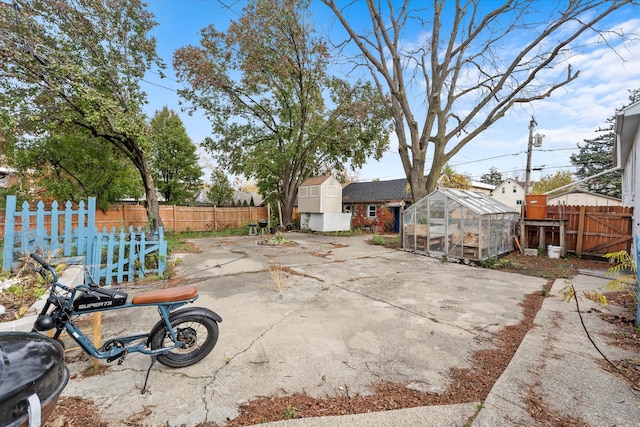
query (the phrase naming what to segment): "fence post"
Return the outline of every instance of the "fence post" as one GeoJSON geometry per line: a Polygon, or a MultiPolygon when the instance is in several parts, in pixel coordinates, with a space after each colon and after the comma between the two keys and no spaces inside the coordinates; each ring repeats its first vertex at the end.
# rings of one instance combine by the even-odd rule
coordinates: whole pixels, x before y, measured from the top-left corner
{"type": "MultiPolygon", "coordinates": [[[[72,233],[73,229],[72,206],[71,201],[67,201],[65,205],[64,233],[63,241],[64,243],[64,256],[70,256],[73,243],[73,235],[72,233]]],[[[77,255],[77,249],[76,252],[77,255]]]]}
{"type": "Polygon", "coordinates": [[[50,244],[52,252],[55,254],[60,247],[58,232],[59,234],[59,215],[58,202],[53,200],[51,207],[50,218],[50,244]]]}
{"type": "MultiPolygon", "coordinates": [[[[85,231],[84,240],[86,243],[86,251],[87,255],[86,259],[91,259],[93,256],[94,247],[93,242],[95,241],[96,237],[98,231],[95,224],[95,219],[96,201],[95,197],[89,197],[87,210],[83,211],[86,213],[87,220],[84,229],[85,231]]],[[[80,221],[80,211],[78,214],[80,221]]],[[[80,236],[77,237],[80,239],[80,236]]]]}
{"type": "Polygon", "coordinates": [[[172,205],[173,207],[172,212],[173,218],[173,231],[176,232],[177,230],[177,214],[176,209],[177,211],[177,207],[176,205],[172,205]]]}
{"type": "Polygon", "coordinates": [[[45,209],[43,201],[38,201],[36,209],[36,226],[35,237],[34,248],[42,248],[46,247],[46,243],[47,235],[45,223],[45,209]]]}
{"type": "Polygon", "coordinates": [[[122,223],[126,228],[127,224],[127,209],[128,204],[124,203],[126,204],[123,204],[122,215],[122,223]]]}
{"type": "Polygon", "coordinates": [[[29,247],[30,214],[29,209],[29,203],[25,200],[22,205],[21,218],[21,252],[25,253],[29,247]]]}
{"type": "Polygon", "coordinates": [[[162,276],[166,268],[167,244],[166,240],[164,238],[163,227],[159,227],[157,234],[157,239],[159,244],[158,249],[158,276],[162,276]]]}
{"type": "Polygon", "coordinates": [[[16,206],[17,200],[15,195],[9,195],[6,200],[5,221],[5,237],[3,251],[3,263],[2,268],[6,271],[10,271],[13,258],[13,252],[15,244],[15,220],[16,206]]]}

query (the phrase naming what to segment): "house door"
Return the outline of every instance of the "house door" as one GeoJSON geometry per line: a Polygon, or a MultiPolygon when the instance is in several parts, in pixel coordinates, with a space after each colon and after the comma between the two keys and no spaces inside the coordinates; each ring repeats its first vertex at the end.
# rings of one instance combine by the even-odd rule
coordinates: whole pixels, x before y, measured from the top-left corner
{"type": "Polygon", "coordinates": [[[393,230],[394,233],[399,233],[400,231],[400,220],[401,210],[399,206],[391,207],[391,211],[394,217],[394,221],[393,230]]]}

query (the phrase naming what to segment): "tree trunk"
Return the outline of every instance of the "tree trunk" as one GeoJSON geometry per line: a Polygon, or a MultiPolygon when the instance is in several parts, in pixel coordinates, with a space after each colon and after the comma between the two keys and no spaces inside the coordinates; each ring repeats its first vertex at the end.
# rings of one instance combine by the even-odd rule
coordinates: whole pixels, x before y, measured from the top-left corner
{"type": "Polygon", "coordinates": [[[151,236],[163,225],[159,210],[159,203],[153,179],[150,171],[145,160],[141,158],[141,166],[139,169],[142,177],[146,199],[146,210],[151,236]]]}
{"type": "Polygon", "coordinates": [[[293,224],[293,217],[294,199],[290,198],[286,198],[288,199],[283,201],[282,222],[281,227],[284,229],[290,229],[293,224]]]}

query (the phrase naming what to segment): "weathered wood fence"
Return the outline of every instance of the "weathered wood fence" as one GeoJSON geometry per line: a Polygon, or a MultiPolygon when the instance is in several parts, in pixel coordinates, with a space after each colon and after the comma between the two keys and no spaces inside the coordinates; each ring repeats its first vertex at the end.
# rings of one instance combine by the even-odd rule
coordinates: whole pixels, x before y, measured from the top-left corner
{"type": "MultiPolygon", "coordinates": [[[[582,206],[548,205],[546,215],[547,219],[566,220],[566,229],[565,238],[566,250],[580,256],[600,257],[607,253],[625,250],[630,254],[633,241],[632,229],[633,213],[633,208],[618,206],[582,206]]],[[[545,230],[545,244],[559,245],[559,230],[548,226],[545,230]]],[[[536,247],[538,237],[535,230],[530,229],[528,237],[529,247],[536,247]]]]}
{"type": "MultiPolygon", "coordinates": [[[[268,208],[251,206],[241,207],[213,207],[191,206],[160,206],[160,216],[163,222],[164,230],[181,232],[190,231],[210,231],[246,227],[250,221],[254,223],[261,219],[268,219],[268,208]]],[[[113,228],[144,227],[148,224],[145,206],[124,204],[111,206],[106,212],[99,209],[95,211],[95,226],[99,229],[105,228],[109,230],[113,228]]],[[[0,209],[0,239],[5,238],[5,210],[0,209]]],[[[50,216],[43,219],[48,230],[51,228],[50,216]]],[[[20,220],[17,218],[16,225],[17,230],[21,230],[20,220]]],[[[76,227],[75,221],[71,226],[76,227]]]]}

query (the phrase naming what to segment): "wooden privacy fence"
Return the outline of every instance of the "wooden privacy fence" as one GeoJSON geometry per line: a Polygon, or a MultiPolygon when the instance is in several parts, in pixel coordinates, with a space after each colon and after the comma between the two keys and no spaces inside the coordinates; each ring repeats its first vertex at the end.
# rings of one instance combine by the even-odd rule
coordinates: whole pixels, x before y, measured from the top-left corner
{"type": "MultiPolygon", "coordinates": [[[[251,206],[239,207],[213,207],[191,206],[160,206],[160,215],[165,229],[179,232],[192,231],[211,231],[232,228],[246,227],[250,221],[254,223],[261,219],[268,219],[269,214],[268,208],[251,206]]],[[[99,229],[105,228],[109,230],[113,228],[144,227],[148,224],[145,207],[141,205],[112,205],[107,211],[95,210],[95,226],[99,229]]],[[[0,209],[0,238],[5,238],[5,211],[0,209]]],[[[49,217],[45,217],[45,226],[50,227],[49,217]]],[[[77,223],[73,222],[71,226],[76,227],[77,223]]],[[[16,228],[20,230],[19,221],[16,228]]]]}
{"type": "MultiPolygon", "coordinates": [[[[630,253],[633,237],[632,232],[633,208],[618,206],[585,206],[547,205],[546,219],[566,220],[565,244],[567,252],[573,252],[579,256],[588,256],[601,257],[607,253],[625,250],[630,253]]],[[[545,244],[559,245],[560,238],[558,229],[545,228],[545,244]]],[[[530,229],[528,237],[531,247],[535,247],[539,239],[534,230],[530,229]]]]}

